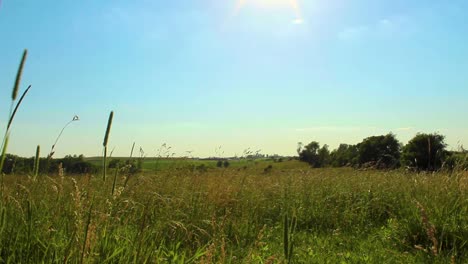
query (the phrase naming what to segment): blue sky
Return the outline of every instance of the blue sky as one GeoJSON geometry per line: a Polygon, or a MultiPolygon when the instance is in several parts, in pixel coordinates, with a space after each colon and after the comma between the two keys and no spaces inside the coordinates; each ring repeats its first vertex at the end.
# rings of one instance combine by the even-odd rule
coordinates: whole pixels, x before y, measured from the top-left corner
{"type": "Polygon", "coordinates": [[[33,156],[38,143],[46,153],[63,126],[76,114],[82,119],[68,127],[57,145],[57,156],[68,154],[100,155],[108,113],[114,109],[115,115],[109,144],[115,155],[128,155],[133,141],[144,149],[148,156],[155,156],[162,143],[172,146],[176,155],[185,155],[185,151],[192,150],[194,156],[212,156],[219,145],[226,156],[242,153],[245,148],[261,149],[263,153],[294,154],[297,142],[319,141],[334,148],[340,143],[356,143],[368,136],[394,132],[404,144],[418,132],[440,132],[454,150],[460,144],[468,145],[468,73],[468,25],[466,21],[467,1],[347,0],[297,0],[297,7],[293,7],[290,0],[245,0],[242,6],[235,0],[162,1],[138,0],[133,1],[115,0],[101,1],[3,0],[0,6],[0,99],[0,125],[4,126],[9,108],[11,90],[22,50],[28,47],[29,53],[23,77],[23,90],[29,84],[34,85],[14,123],[9,151],[24,156],[33,156]]]}

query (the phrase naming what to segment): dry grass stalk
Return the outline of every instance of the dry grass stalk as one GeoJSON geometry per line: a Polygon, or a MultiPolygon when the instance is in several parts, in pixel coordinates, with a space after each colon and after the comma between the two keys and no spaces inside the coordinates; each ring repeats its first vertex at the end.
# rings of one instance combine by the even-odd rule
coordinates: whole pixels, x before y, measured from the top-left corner
{"type": "Polygon", "coordinates": [[[431,251],[434,256],[437,256],[439,252],[438,251],[438,241],[435,235],[436,234],[436,230],[434,225],[430,222],[426,211],[424,207],[417,201],[416,200],[416,205],[418,208],[420,212],[421,218],[422,221],[428,237],[431,240],[432,244],[431,251]]]}

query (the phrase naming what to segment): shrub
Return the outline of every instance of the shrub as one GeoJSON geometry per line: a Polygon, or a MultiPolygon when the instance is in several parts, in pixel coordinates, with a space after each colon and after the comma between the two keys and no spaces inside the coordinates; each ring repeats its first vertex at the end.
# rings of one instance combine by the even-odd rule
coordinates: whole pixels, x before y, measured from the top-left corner
{"type": "Polygon", "coordinates": [[[341,167],[345,166],[356,165],[358,162],[358,150],[356,145],[340,144],[338,148],[332,151],[330,155],[330,160],[331,166],[336,167],[341,167]]]}
{"type": "Polygon", "coordinates": [[[130,174],[134,174],[138,173],[142,171],[142,165],[143,163],[141,158],[137,159],[130,159],[126,160],[124,164],[125,164],[123,168],[125,172],[130,174]]]}
{"type": "Polygon", "coordinates": [[[117,159],[112,159],[109,163],[108,168],[116,168],[121,166],[121,160],[117,159]]]}
{"type": "Polygon", "coordinates": [[[195,169],[200,172],[204,173],[208,171],[208,167],[204,164],[201,164],[197,166],[196,165],[195,169]]]}
{"type": "Polygon", "coordinates": [[[328,165],[330,160],[330,153],[328,149],[328,145],[324,145],[321,149],[319,143],[315,141],[314,141],[306,145],[303,149],[302,147],[298,149],[299,155],[299,159],[302,161],[309,163],[312,167],[317,168],[324,167],[328,165]]]}
{"type": "Polygon", "coordinates": [[[443,163],[451,154],[446,150],[446,144],[444,141],[445,137],[442,135],[436,133],[430,134],[419,133],[412,139],[408,143],[403,149],[402,162],[407,166],[412,167],[423,170],[436,170],[440,169],[443,163]]]}
{"type": "Polygon", "coordinates": [[[359,165],[370,164],[377,168],[395,168],[399,166],[400,153],[401,145],[394,135],[390,133],[386,135],[376,136],[369,137],[365,139],[357,145],[358,153],[358,157],[359,165]]]}
{"type": "Polygon", "coordinates": [[[271,164],[269,165],[265,168],[264,167],[264,171],[262,172],[266,173],[270,173],[272,171],[273,167],[271,164]]]}

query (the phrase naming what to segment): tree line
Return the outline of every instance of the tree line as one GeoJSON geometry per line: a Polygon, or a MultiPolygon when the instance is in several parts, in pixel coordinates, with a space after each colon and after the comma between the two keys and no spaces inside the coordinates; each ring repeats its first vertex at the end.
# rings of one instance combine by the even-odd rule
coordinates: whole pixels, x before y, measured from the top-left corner
{"type": "MultiPolygon", "coordinates": [[[[53,159],[49,157],[39,159],[38,174],[57,174],[60,170],[67,174],[94,174],[99,172],[103,168],[85,159],[84,155],[67,155],[63,158],[53,159]]],[[[5,162],[2,171],[5,174],[33,174],[33,170],[35,161],[35,157],[26,158],[11,154],[6,154],[5,162]]],[[[129,174],[133,174],[142,171],[143,158],[133,159],[114,158],[107,164],[107,168],[118,169],[129,174]]]]}
{"type": "Polygon", "coordinates": [[[306,145],[299,143],[297,150],[300,160],[308,163],[313,167],[317,168],[324,167],[345,167],[345,166],[363,168],[394,169],[404,166],[409,169],[433,171],[443,168],[452,169],[459,165],[462,169],[468,169],[468,163],[466,159],[466,153],[462,147],[462,152],[452,152],[448,151],[444,136],[436,133],[431,134],[419,133],[414,137],[405,145],[398,141],[394,134],[390,133],[386,135],[373,136],[363,139],[363,141],[355,145],[345,144],[341,144],[335,149],[330,151],[328,145],[320,146],[319,142],[313,141],[306,145]]]}
{"type": "MultiPolygon", "coordinates": [[[[63,158],[58,159],[44,158],[39,158],[39,173],[44,174],[56,174],[59,170],[63,169],[65,173],[74,174],[95,173],[99,170],[98,166],[86,161],[83,155],[68,155],[63,158]]],[[[34,166],[35,159],[34,157],[28,158],[20,157],[16,155],[11,154],[7,154],[5,160],[4,167],[3,165],[2,173],[9,174],[31,174],[34,166]]]]}

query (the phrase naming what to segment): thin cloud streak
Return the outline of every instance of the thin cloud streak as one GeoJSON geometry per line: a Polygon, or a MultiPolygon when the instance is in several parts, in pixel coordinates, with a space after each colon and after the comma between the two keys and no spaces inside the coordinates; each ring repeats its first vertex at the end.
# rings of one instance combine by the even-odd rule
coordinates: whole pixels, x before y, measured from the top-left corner
{"type": "Polygon", "coordinates": [[[403,15],[399,15],[392,17],[386,17],[379,20],[374,23],[357,25],[351,26],[345,28],[341,31],[337,33],[337,38],[344,41],[353,40],[357,40],[368,37],[383,36],[393,36],[405,32],[409,26],[409,20],[407,16],[403,15]]]}

